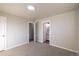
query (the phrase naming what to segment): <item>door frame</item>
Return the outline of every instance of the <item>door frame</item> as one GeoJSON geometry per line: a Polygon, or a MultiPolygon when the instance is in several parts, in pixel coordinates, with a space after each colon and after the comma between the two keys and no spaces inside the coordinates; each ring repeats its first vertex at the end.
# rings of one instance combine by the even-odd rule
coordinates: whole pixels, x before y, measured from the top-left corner
{"type": "Polygon", "coordinates": [[[34,23],[34,42],[38,42],[37,38],[35,37],[37,36],[36,33],[36,23],[40,21],[36,20],[34,23]]]}
{"type": "Polygon", "coordinates": [[[5,36],[4,41],[4,49],[3,47],[2,51],[7,49],[7,17],[1,16],[0,17],[4,18],[2,19],[5,20],[5,31],[4,38],[5,36]]]}
{"type": "Polygon", "coordinates": [[[51,35],[52,31],[50,30],[52,29],[51,25],[52,27],[51,20],[43,20],[42,23],[42,44],[44,42],[43,38],[44,38],[43,34],[44,36],[43,29],[43,24],[47,22],[49,22],[50,26],[49,35],[49,46],[51,43],[51,35]]]}
{"type": "Polygon", "coordinates": [[[34,42],[36,42],[35,33],[35,23],[31,21],[28,21],[27,24],[27,35],[28,43],[30,43],[29,38],[29,23],[32,23],[34,26],[34,42]]]}

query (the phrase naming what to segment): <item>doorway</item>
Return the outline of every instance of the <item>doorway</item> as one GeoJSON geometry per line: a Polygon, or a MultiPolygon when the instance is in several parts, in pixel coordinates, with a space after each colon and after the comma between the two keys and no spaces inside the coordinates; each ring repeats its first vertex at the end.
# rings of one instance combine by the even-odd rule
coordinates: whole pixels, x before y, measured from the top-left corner
{"type": "Polygon", "coordinates": [[[0,51],[1,51],[5,50],[6,44],[5,45],[6,41],[6,17],[4,17],[0,16],[0,51]]]}
{"type": "Polygon", "coordinates": [[[49,35],[50,31],[50,22],[46,22],[44,23],[43,24],[43,43],[45,43],[49,44],[50,42],[49,36],[51,35],[49,35]]]}
{"type": "Polygon", "coordinates": [[[35,41],[34,40],[34,24],[33,23],[29,23],[29,42],[35,41]]]}

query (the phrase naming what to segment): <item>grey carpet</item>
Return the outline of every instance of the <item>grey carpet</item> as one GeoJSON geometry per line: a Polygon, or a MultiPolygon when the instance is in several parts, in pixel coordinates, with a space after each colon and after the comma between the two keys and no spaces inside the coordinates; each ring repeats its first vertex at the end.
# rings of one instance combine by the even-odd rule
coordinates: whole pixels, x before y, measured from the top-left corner
{"type": "Polygon", "coordinates": [[[31,43],[20,46],[9,50],[0,52],[0,56],[77,56],[77,53],[76,53],[62,49],[52,46],[47,45],[49,44],[42,43],[44,44],[40,43],[36,43],[32,42],[31,43]]]}

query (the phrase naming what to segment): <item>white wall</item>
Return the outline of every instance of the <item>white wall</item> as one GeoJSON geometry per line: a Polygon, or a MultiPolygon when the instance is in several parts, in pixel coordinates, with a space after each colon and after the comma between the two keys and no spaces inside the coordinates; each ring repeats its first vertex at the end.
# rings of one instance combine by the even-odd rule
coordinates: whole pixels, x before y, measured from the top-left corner
{"type": "Polygon", "coordinates": [[[43,42],[43,36],[42,38],[43,34],[43,30],[42,32],[43,26],[41,22],[40,20],[38,23],[38,31],[37,35],[38,39],[38,42],[43,42]]]}
{"type": "Polygon", "coordinates": [[[0,13],[1,16],[3,16],[7,17],[7,49],[12,48],[14,47],[28,42],[27,37],[27,31],[28,33],[27,28],[27,20],[16,16],[5,13],[0,13]]]}
{"type": "Polygon", "coordinates": [[[76,18],[75,17],[76,12],[75,11],[64,13],[53,17],[55,18],[52,20],[53,25],[52,28],[53,32],[52,30],[52,39],[53,37],[52,42],[52,46],[54,43],[54,45],[66,48],[73,50],[77,51],[76,50],[76,42],[75,44],[76,40],[75,33],[76,35],[75,22],[76,18]]]}
{"type": "Polygon", "coordinates": [[[54,45],[59,47],[66,48],[67,49],[76,51],[77,50],[76,46],[77,48],[76,43],[76,35],[75,37],[76,33],[75,24],[76,17],[75,19],[76,11],[72,11],[68,12],[54,16],[46,18],[40,19],[39,24],[38,28],[39,26],[39,33],[38,37],[39,35],[39,40],[37,41],[42,42],[42,34],[43,36],[42,31],[42,22],[47,20],[51,20],[51,24],[52,22],[51,27],[52,27],[51,32],[52,30],[51,35],[51,42],[50,42],[52,46],[54,45]]]}

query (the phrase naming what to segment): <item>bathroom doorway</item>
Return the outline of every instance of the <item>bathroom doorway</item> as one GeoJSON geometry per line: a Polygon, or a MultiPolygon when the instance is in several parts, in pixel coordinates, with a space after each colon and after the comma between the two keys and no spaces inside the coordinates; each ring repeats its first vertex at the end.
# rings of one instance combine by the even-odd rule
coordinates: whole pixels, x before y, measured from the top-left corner
{"type": "Polygon", "coordinates": [[[50,32],[50,22],[44,22],[43,25],[43,43],[45,43],[49,44],[50,42],[50,38],[49,40],[50,36],[49,34],[50,32]]]}

